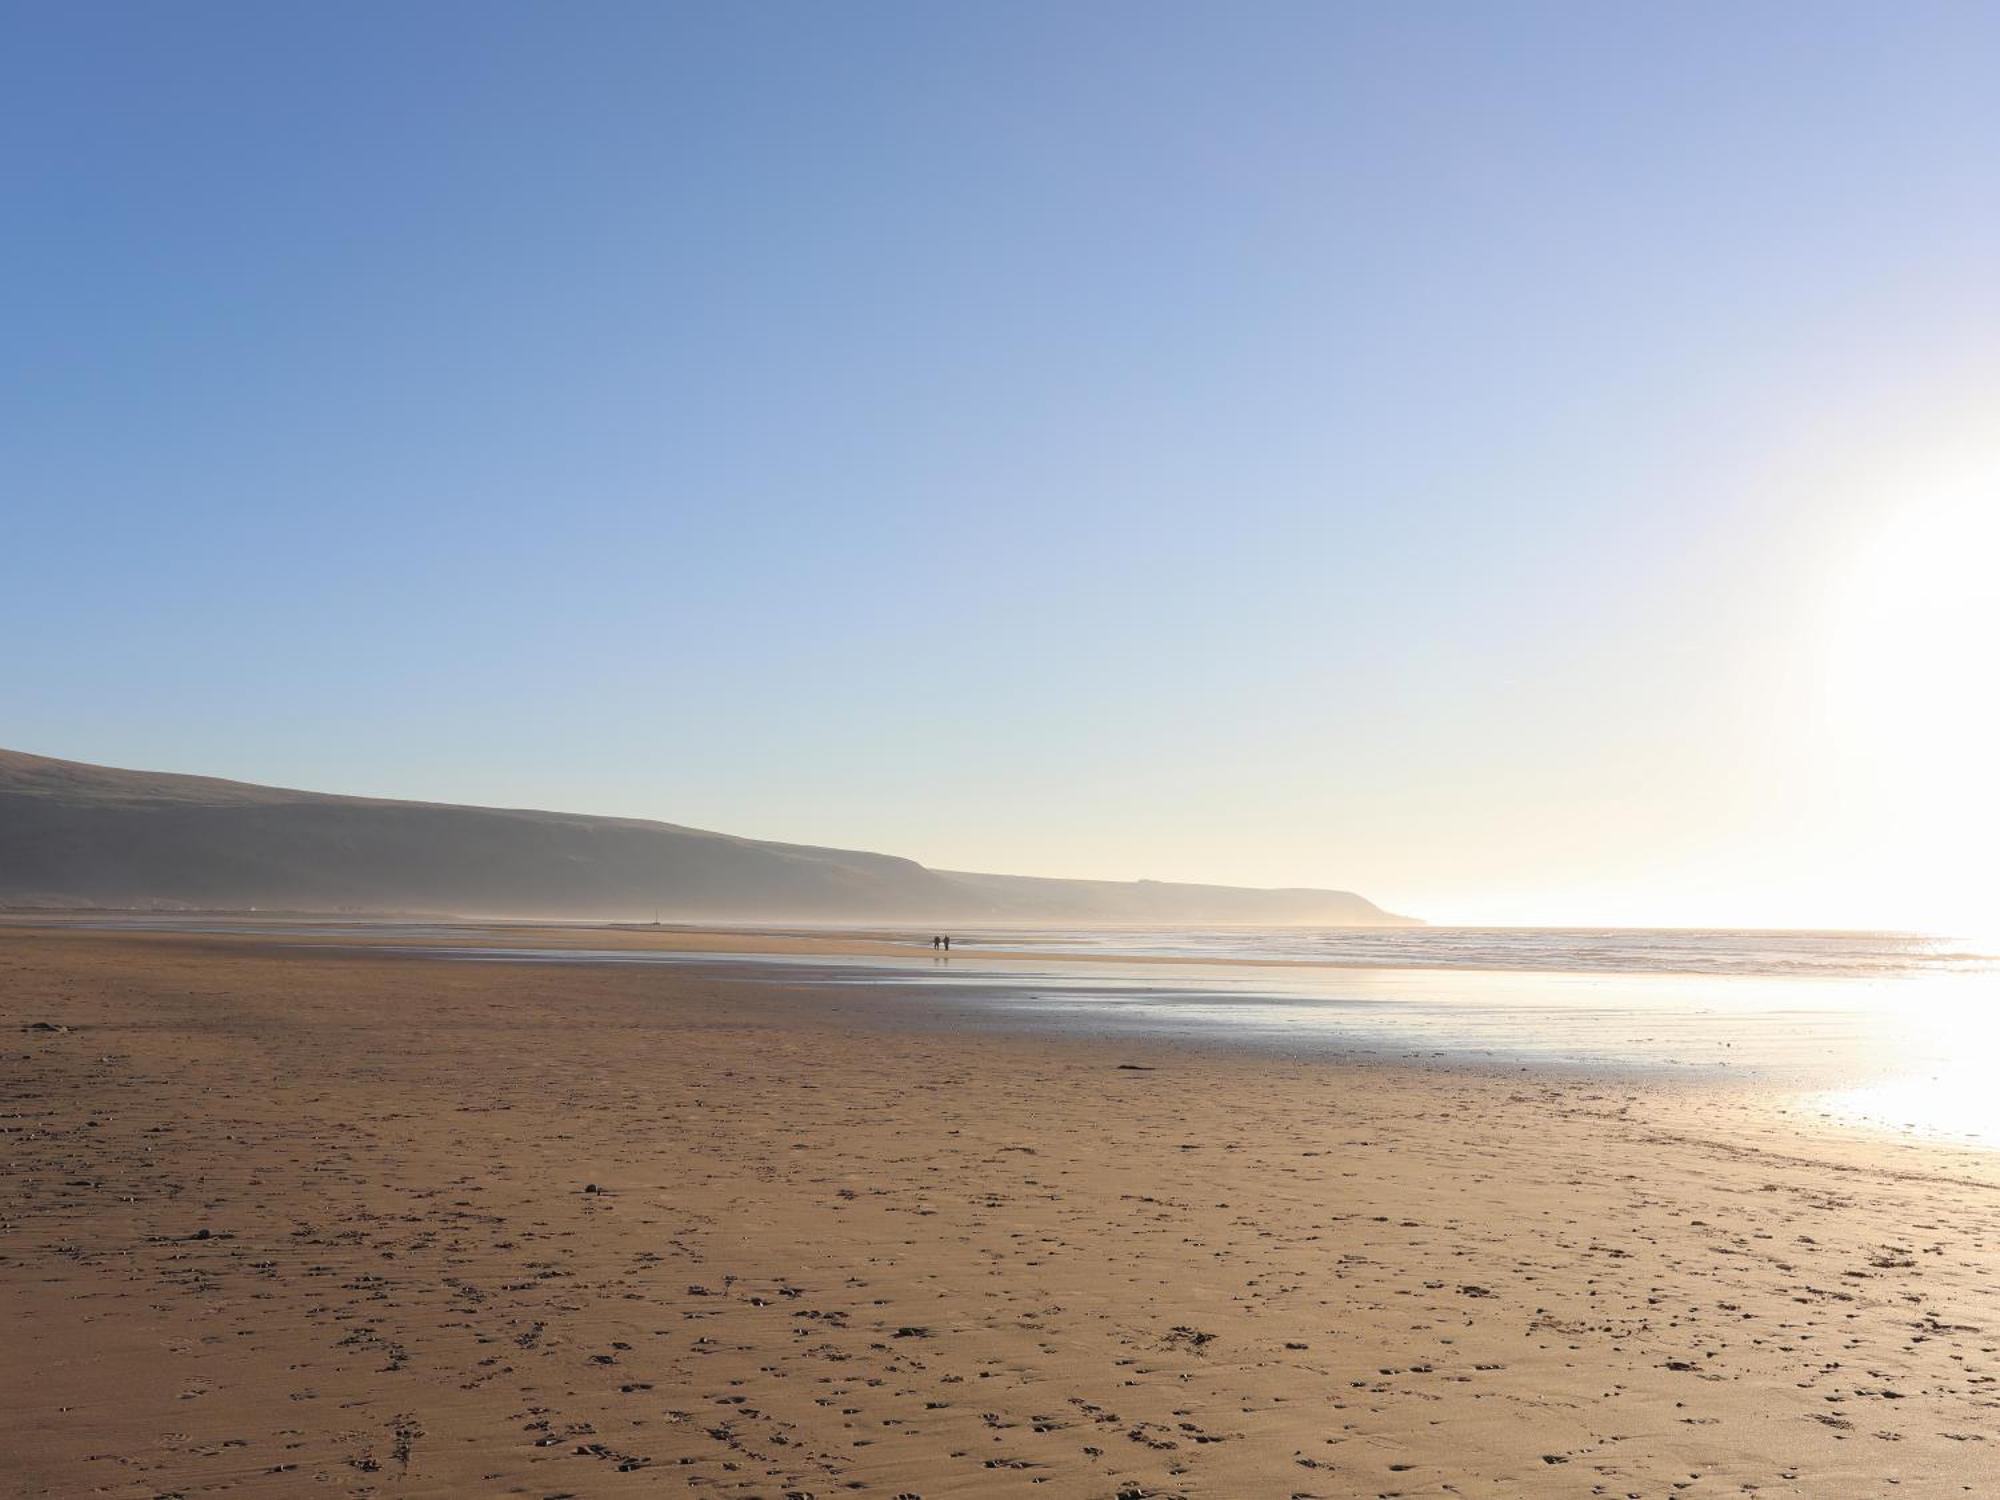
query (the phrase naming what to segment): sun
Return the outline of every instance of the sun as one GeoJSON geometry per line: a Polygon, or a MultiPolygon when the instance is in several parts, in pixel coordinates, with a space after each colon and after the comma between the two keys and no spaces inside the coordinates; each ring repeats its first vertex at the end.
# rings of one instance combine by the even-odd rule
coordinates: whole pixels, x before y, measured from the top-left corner
{"type": "Polygon", "coordinates": [[[1943,921],[1993,923],[1978,893],[2000,887],[2000,624],[2000,462],[1932,489],[1926,497],[1888,507],[1859,532],[1843,573],[1831,630],[1827,738],[1823,751],[1837,763],[1846,815],[1875,830],[1883,857],[1903,867],[1882,872],[1933,894],[1943,921]]]}

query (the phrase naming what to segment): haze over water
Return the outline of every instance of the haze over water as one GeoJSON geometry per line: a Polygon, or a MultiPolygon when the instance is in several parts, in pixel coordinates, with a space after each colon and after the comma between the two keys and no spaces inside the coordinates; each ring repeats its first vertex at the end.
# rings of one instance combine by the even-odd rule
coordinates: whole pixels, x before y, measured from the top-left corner
{"type": "Polygon", "coordinates": [[[1238,928],[1123,927],[1064,930],[1000,927],[982,930],[994,940],[1071,952],[1116,952],[1167,957],[1230,958],[1394,967],[1450,968],[1862,977],[1907,973],[1994,971],[2000,957],[1972,940],[1909,932],[1432,926],[1404,928],[1238,928]]]}

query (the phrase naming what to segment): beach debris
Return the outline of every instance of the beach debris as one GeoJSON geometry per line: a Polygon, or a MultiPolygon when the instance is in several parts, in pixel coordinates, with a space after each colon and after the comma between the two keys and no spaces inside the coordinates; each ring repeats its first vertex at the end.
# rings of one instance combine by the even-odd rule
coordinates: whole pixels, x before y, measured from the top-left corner
{"type": "Polygon", "coordinates": [[[37,1021],[23,1025],[22,1030],[32,1033],[55,1034],[66,1034],[72,1029],[68,1025],[46,1021],[37,1021]]]}
{"type": "Polygon", "coordinates": [[[650,1466],[652,1459],[619,1452],[600,1442],[593,1442],[577,1446],[573,1451],[578,1456],[588,1456],[612,1461],[618,1472],[631,1472],[650,1466]]]}
{"type": "Polygon", "coordinates": [[[399,1414],[394,1418],[392,1458],[406,1470],[413,1455],[416,1440],[426,1435],[426,1431],[416,1417],[406,1414],[399,1414]]]}
{"type": "Polygon", "coordinates": [[[1129,1063],[1122,1063],[1117,1065],[1117,1070],[1126,1071],[1157,1071],[1156,1065],[1145,1065],[1129,1063]]]}

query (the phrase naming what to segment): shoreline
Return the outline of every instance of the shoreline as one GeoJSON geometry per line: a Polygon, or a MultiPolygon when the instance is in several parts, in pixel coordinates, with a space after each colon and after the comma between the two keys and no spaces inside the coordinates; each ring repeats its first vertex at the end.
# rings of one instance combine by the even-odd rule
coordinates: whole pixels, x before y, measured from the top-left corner
{"type": "Polygon", "coordinates": [[[946,955],[871,931],[637,925],[629,931],[592,924],[310,923],[284,919],[224,928],[76,923],[37,927],[0,920],[0,932],[141,937],[285,953],[554,966],[658,962],[734,983],[882,988],[923,1006],[949,1001],[960,1023],[1003,1034],[1129,1042],[1149,1036],[1171,1044],[1315,1061],[1398,1062],[1457,1071],[1696,1083],[1787,1096],[1776,1113],[1873,1138],[1983,1151],[2000,1149],[1993,1122],[1911,1097],[1933,1060],[1912,1054],[1885,1071],[1855,1011],[1839,1003],[1868,985],[1852,976],[1379,964],[964,946],[946,955]],[[1473,1016],[1515,1014],[1513,1029],[1480,1038],[1453,1029],[1460,1004],[1473,1016]],[[1678,1049],[1645,1051],[1662,1019],[1686,1032],[1678,1049]],[[1561,1040],[1564,1025],[1594,1014],[1613,1029],[1561,1040]],[[1436,980],[1456,976],[1478,987],[1439,1004],[1436,980]],[[1836,1003],[1812,1014],[1785,1009],[1790,997],[1816,994],[1836,1003]],[[1760,992],[1770,1009],[1735,1010],[1718,1000],[1760,992]],[[1368,993],[1313,988],[1307,977],[1323,970],[1331,983],[1365,984],[1368,993]],[[1284,987],[1266,988],[1259,975],[1285,976],[1284,987]],[[1798,1048],[1832,1040],[1816,1058],[1798,1048]]]}
{"type": "MultiPolygon", "coordinates": [[[[819,928],[789,924],[638,923],[446,917],[344,917],[303,913],[254,917],[233,913],[178,914],[0,911],[0,931],[83,931],[250,937],[265,929],[290,928],[295,942],[389,943],[398,928],[435,932],[429,943],[478,946],[482,935],[545,939],[542,946],[625,948],[634,951],[862,956],[909,959],[931,953],[916,928],[888,928],[875,924],[830,924],[819,928]],[[207,920],[232,924],[213,928],[197,925],[207,920]]],[[[1035,945],[1023,929],[955,929],[952,956],[995,961],[1384,973],[1614,976],[1638,979],[1749,979],[1813,983],[1849,975],[1805,969],[1756,971],[1705,968],[1537,963],[1511,955],[1507,963],[1127,952],[1035,945]],[[1008,937],[1024,946],[999,946],[1008,937]]],[[[1709,929],[1421,927],[1204,924],[1193,930],[1348,934],[1473,933],[1628,933],[1636,936],[1702,932],[1709,929]]],[[[1890,929],[1740,929],[1743,936],[1786,937],[1847,936],[1917,937],[1890,929]]],[[[1179,924],[1113,924],[1105,932],[1188,931],[1179,924]]]]}

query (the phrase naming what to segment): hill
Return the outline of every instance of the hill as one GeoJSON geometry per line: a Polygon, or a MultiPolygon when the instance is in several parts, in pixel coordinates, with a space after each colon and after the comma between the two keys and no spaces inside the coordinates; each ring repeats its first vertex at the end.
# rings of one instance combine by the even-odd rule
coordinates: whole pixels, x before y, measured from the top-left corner
{"type": "Polygon", "coordinates": [[[172,910],[259,907],[306,911],[428,912],[483,916],[714,919],[908,920],[1412,925],[1351,892],[1053,879],[940,871],[891,855],[753,840],[655,821],[332,795],[186,775],[125,770],[0,750],[0,905],[172,910]]]}

